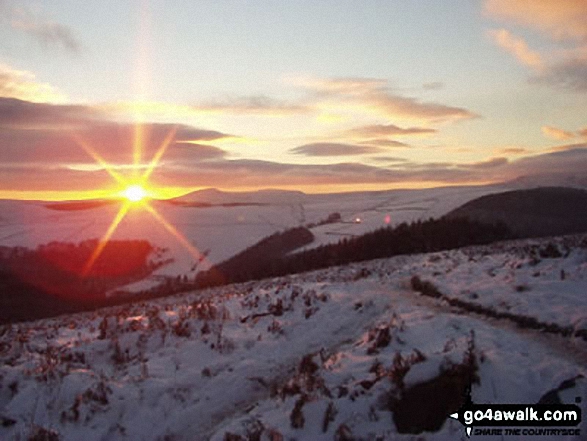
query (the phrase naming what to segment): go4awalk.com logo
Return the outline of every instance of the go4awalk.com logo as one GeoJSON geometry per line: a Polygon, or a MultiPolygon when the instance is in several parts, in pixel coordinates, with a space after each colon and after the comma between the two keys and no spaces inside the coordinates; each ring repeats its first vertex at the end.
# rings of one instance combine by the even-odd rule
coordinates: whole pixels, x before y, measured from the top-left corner
{"type": "Polygon", "coordinates": [[[540,436],[556,437],[563,436],[580,436],[581,408],[575,404],[476,404],[469,402],[461,407],[458,412],[451,414],[450,417],[456,419],[465,426],[467,436],[476,435],[499,435],[540,436]]]}

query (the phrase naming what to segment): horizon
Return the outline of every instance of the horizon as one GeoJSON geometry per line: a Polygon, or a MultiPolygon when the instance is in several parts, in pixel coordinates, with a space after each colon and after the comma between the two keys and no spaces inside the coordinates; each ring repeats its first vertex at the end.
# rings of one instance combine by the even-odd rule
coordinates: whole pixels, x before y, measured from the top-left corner
{"type": "Polygon", "coordinates": [[[422,0],[410,2],[303,2],[279,5],[263,0],[243,4],[230,2],[176,2],[172,5],[155,0],[124,4],[116,2],[88,4],[81,10],[70,0],[57,4],[0,0],[0,199],[44,200],[49,201],[112,198],[138,182],[156,199],[168,199],[206,188],[242,192],[268,188],[318,193],[330,193],[495,184],[544,173],[584,174],[587,167],[587,3],[579,0],[477,0],[469,3],[453,0],[433,5],[422,0]]]}

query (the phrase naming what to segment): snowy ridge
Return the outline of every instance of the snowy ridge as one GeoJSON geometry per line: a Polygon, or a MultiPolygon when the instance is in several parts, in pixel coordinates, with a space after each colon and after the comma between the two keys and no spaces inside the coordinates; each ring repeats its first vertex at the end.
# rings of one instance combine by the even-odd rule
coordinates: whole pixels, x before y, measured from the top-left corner
{"type": "Polygon", "coordinates": [[[441,372],[463,365],[472,353],[479,381],[472,386],[472,398],[475,403],[535,403],[565,380],[576,379],[574,387],[558,394],[563,402],[574,402],[574,397],[587,395],[587,346],[579,331],[587,329],[587,239],[586,235],[506,243],[428,254],[396,257],[286,277],[207,290],[158,300],[0,328],[0,439],[27,440],[32,435],[54,433],[62,440],[190,440],[261,439],[265,440],[400,439],[445,440],[466,439],[461,423],[443,419],[437,431],[418,434],[400,433],[391,408],[411,386],[436,378],[441,372]],[[445,295],[571,327],[574,332],[564,337],[530,329],[518,329],[507,321],[487,318],[449,306],[446,301],[421,295],[413,290],[409,281],[414,275],[431,282],[445,295]]]}

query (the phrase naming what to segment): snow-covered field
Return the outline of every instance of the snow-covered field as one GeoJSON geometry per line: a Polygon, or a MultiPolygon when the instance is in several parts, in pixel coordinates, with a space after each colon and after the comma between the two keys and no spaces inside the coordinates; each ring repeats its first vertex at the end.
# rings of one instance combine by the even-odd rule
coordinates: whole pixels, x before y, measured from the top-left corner
{"type": "MultiPolygon", "coordinates": [[[[561,401],[571,403],[581,396],[584,415],[587,395],[587,306],[587,236],[514,242],[429,254],[402,256],[275,279],[194,292],[158,300],[0,328],[0,440],[26,440],[36,434],[40,439],[83,440],[352,440],[450,440],[467,439],[462,424],[449,418],[434,432],[399,434],[397,420],[409,388],[460,366],[478,366],[471,396],[475,403],[534,403],[568,379],[575,385],[559,393],[561,401]],[[486,317],[485,309],[533,317],[538,321],[572,329],[563,335],[546,329],[519,329],[509,317],[486,317]],[[413,276],[432,283],[443,296],[435,298],[413,291],[413,276]],[[448,303],[451,297],[486,307],[476,314],[448,303]],[[556,247],[561,257],[545,257],[556,247]],[[59,438],[40,438],[52,433],[59,438]]],[[[441,401],[451,398],[431,395],[426,401],[441,401]]],[[[487,436],[481,439],[509,439],[487,436]]]]}
{"type": "MultiPolygon", "coordinates": [[[[440,216],[470,200],[489,193],[505,191],[512,186],[500,185],[469,187],[453,187],[419,190],[399,190],[315,195],[286,191],[263,191],[244,193],[225,193],[214,190],[208,190],[188,195],[179,199],[183,203],[198,202],[216,205],[206,208],[172,205],[168,203],[153,201],[152,205],[166,221],[182,235],[188,243],[200,252],[207,252],[207,258],[194,269],[198,258],[173,236],[166,227],[139,205],[129,212],[115,230],[112,239],[147,239],[155,246],[168,249],[162,259],[173,259],[173,262],[158,269],[150,278],[126,287],[127,291],[138,291],[160,283],[160,276],[194,275],[198,270],[227,259],[273,233],[293,227],[322,221],[332,213],[341,214],[341,222],[311,228],[316,240],[308,248],[338,241],[342,238],[360,235],[386,225],[440,216]],[[220,206],[234,203],[251,205],[220,206]]],[[[22,246],[31,248],[54,241],[77,243],[87,239],[97,239],[103,237],[116,215],[119,205],[109,205],[78,211],[59,211],[46,208],[45,202],[0,201],[0,246],[22,246]]]]}

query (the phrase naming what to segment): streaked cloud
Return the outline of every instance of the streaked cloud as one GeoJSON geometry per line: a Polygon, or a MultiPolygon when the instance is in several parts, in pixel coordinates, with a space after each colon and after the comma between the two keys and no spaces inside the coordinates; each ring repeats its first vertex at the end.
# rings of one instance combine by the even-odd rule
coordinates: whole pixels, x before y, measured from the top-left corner
{"type": "Polygon", "coordinates": [[[577,143],[566,144],[562,145],[556,146],[550,149],[550,152],[558,152],[573,151],[579,149],[585,149],[587,148],[587,144],[585,143],[579,142],[577,143]]]}
{"type": "Polygon", "coordinates": [[[545,136],[558,140],[565,140],[570,139],[576,137],[572,132],[566,131],[562,129],[550,126],[544,126],[540,129],[545,136]]]}
{"type": "Polygon", "coordinates": [[[10,98],[0,98],[0,164],[16,164],[35,163],[42,160],[49,166],[59,164],[82,164],[94,161],[87,152],[87,145],[111,164],[133,164],[133,146],[136,140],[140,140],[142,161],[149,161],[168,136],[173,135],[170,145],[166,152],[164,160],[168,162],[179,161],[200,161],[221,158],[227,155],[225,151],[208,143],[232,138],[233,136],[222,132],[179,124],[151,123],[138,124],[121,123],[108,119],[108,114],[91,106],[36,103],[10,98]]]}
{"type": "Polygon", "coordinates": [[[541,69],[543,66],[542,58],[538,52],[531,50],[523,39],[514,35],[505,29],[489,30],[489,34],[496,44],[509,53],[516,57],[519,62],[532,68],[541,69]]]}
{"type": "Polygon", "coordinates": [[[505,147],[497,150],[498,154],[507,155],[515,155],[526,154],[529,152],[528,149],[521,147],[505,147]]]}
{"type": "MultiPolygon", "coordinates": [[[[199,160],[187,157],[163,163],[152,178],[152,185],[192,188],[208,186],[222,188],[283,187],[312,188],[323,185],[344,186],[359,184],[389,185],[414,183],[445,184],[457,184],[506,181],[526,176],[539,176],[543,174],[585,175],[587,168],[587,144],[579,144],[559,151],[512,160],[499,157],[468,163],[437,162],[433,163],[414,163],[397,158],[380,157],[382,166],[364,164],[356,162],[348,162],[333,164],[296,164],[246,159],[229,159],[219,153],[209,160],[199,160]]],[[[4,161],[0,162],[0,186],[6,191],[47,189],[46,183],[56,181],[53,188],[61,190],[106,188],[113,185],[107,174],[98,168],[90,170],[72,169],[66,165],[42,160],[10,165],[4,161]],[[31,175],[30,180],[22,178],[31,175]]]]}
{"type": "Polygon", "coordinates": [[[52,48],[61,49],[74,54],[79,54],[82,49],[82,45],[78,38],[70,27],[52,20],[38,13],[33,12],[31,8],[12,2],[4,2],[3,12],[5,20],[8,20],[12,28],[25,33],[29,35],[45,48],[52,48]]]}
{"type": "Polygon", "coordinates": [[[180,149],[184,149],[186,155],[181,155],[192,158],[197,158],[197,160],[203,160],[223,158],[228,155],[226,151],[217,147],[205,144],[200,144],[192,142],[180,141],[176,141],[174,145],[176,154],[180,152],[180,149]]]}
{"type": "Polygon", "coordinates": [[[408,159],[399,157],[389,156],[374,156],[369,158],[369,161],[383,163],[405,163],[410,162],[408,159]]]}
{"type": "Polygon", "coordinates": [[[354,128],[349,130],[347,133],[352,136],[365,137],[374,137],[397,136],[424,135],[436,133],[436,129],[417,127],[402,128],[393,124],[377,124],[375,125],[371,125],[354,128]]]}
{"type": "Polygon", "coordinates": [[[386,80],[369,78],[335,78],[331,79],[309,78],[297,78],[290,80],[292,84],[305,89],[313,94],[313,99],[318,107],[328,113],[337,113],[332,111],[339,108],[367,111],[391,119],[396,118],[414,120],[424,123],[437,123],[474,118],[479,116],[467,109],[429,102],[422,102],[416,98],[403,96],[393,91],[386,80]]]}
{"type": "Polygon", "coordinates": [[[364,145],[358,145],[338,143],[310,143],[289,150],[290,153],[308,156],[347,156],[379,153],[383,150],[377,147],[364,145]]]}
{"type": "Polygon", "coordinates": [[[368,139],[360,142],[362,144],[366,145],[370,145],[384,147],[410,147],[410,145],[399,141],[388,139],[368,139]]]}
{"type": "Polygon", "coordinates": [[[480,169],[485,170],[504,166],[508,164],[508,159],[504,157],[497,157],[486,160],[465,165],[464,168],[475,169],[480,169]]]}
{"type": "Polygon", "coordinates": [[[4,128],[19,129],[27,129],[44,128],[49,130],[53,130],[83,126],[89,121],[100,116],[100,112],[88,106],[78,105],[64,105],[44,103],[36,103],[14,98],[0,98],[0,127],[4,128]]]}
{"type": "Polygon", "coordinates": [[[311,112],[313,107],[300,103],[291,103],[279,100],[262,95],[255,96],[228,98],[220,101],[198,104],[191,106],[194,110],[199,111],[215,113],[243,114],[250,115],[277,116],[281,116],[311,112]]]}
{"type": "Polygon", "coordinates": [[[425,90],[439,90],[444,88],[444,83],[440,82],[429,82],[423,84],[422,87],[425,90]]]}
{"type": "Polygon", "coordinates": [[[532,78],[532,82],[543,83],[557,88],[577,92],[587,92],[587,55],[582,56],[576,56],[560,61],[556,62],[551,65],[542,73],[532,78]]]}
{"type": "Polygon", "coordinates": [[[587,2],[583,0],[485,0],[485,11],[491,16],[512,21],[517,24],[534,28],[547,33],[556,39],[569,39],[587,41],[587,2]]]}
{"type": "Polygon", "coordinates": [[[30,72],[14,69],[6,65],[0,64],[0,98],[15,98],[35,102],[50,102],[57,103],[66,101],[66,97],[48,84],[38,82],[34,74],[30,72]]]}
{"type": "Polygon", "coordinates": [[[549,37],[561,45],[561,49],[542,56],[535,51],[531,50],[523,39],[515,36],[505,29],[490,32],[494,39],[503,49],[511,53],[523,64],[532,68],[534,72],[530,79],[532,83],[545,84],[559,89],[577,92],[587,92],[587,2],[583,0],[485,0],[485,10],[488,15],[515,24],[534,29],[549,37]]]}

